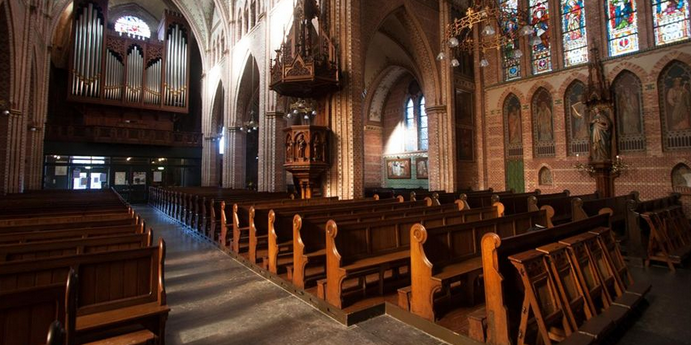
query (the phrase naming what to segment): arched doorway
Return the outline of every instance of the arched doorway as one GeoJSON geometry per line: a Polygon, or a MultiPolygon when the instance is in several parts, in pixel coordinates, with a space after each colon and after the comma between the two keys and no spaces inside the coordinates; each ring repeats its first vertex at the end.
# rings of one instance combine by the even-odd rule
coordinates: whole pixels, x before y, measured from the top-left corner
{"type": "Polygon", "coordinates": [[[221,81],[219,83],[214,98],[212,113],[212,135],[219,139],[214,142],[218,145],[213,151],[211,173],[212,175],[210,180],[213,185],[223,186],[223,157],[225,153],[226,145],[224,119],[224,89],[221,81]]]}
{"type": "Polygon", "coordinates": [[[244,162],[245,166],[244,177],[244,188],[257,190],[258,181],[259,131],[263,129],[259,126],[259,72],[257,63],[254,57],[250,56],[245,65],[240,83],[238,94],[237,111],[237,117],[240,122],[241,133],[244,133],[245,139],[244,150],[235,154],[244,154],[244,160],[240,159],[236,159],[236,161],[244,162]]]}

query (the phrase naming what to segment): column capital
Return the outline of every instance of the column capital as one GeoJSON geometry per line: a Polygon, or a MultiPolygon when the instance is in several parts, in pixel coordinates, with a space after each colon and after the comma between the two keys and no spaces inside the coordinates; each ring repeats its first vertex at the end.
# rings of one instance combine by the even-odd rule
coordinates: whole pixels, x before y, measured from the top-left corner
{"type": "Polygon", "coordinates": [[[446,105],[433,105],[435,106],[430,106],[425,108],[425,111],[428,113],[426,114],[435,113],[442,113],[447,111],[448,110],[446,105]]]}
{"type": "Polygon", "coordinates": [[[284,113],[283,112],[273,111],[271,112],[266,112],[265,115],[266,117],[271,118],[276,118],[283,117],[284,113]]]}

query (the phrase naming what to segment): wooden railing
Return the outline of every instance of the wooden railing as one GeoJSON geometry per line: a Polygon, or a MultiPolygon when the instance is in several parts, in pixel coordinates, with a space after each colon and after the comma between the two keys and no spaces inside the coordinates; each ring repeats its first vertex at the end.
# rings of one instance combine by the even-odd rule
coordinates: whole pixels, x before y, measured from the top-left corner
{"type": "Polygon", "coordinates": [[[202,147],[202,133],[198,132],[179,132],[141,128],[130,128],[118,127],[94,126],[53,125],[46,125],[46,131],[45,136],[46,140],[113,143],[154,145],[188,147],[202,147]]]}

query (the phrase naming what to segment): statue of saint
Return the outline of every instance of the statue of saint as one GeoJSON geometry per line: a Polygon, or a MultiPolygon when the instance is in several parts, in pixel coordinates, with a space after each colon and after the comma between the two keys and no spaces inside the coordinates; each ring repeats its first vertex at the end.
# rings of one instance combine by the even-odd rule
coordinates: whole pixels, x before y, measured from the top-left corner
{"type": "Polygon", "coordinates": [[[611,159],[611,133],[612,123],[607,114],[607,111],[595,106],[593,110],[593,117],[590,123],[591,145],[591,159],[594,161],[603,161],[611,159]]]}
{"type": "Polygon", "coordinates": [[[298,150],[297,158],[305,158],[305,151],[307,144],[305,140],[303,135],[300,135],[298,138],[297,142],[296,142],[298,150]]]}
{"type": "Polygon", "coordinates": [[[290,135],[289,134],[286,138],[286,161],[292,161],[293,157],[293,143],[292,139],[290,135]]]}

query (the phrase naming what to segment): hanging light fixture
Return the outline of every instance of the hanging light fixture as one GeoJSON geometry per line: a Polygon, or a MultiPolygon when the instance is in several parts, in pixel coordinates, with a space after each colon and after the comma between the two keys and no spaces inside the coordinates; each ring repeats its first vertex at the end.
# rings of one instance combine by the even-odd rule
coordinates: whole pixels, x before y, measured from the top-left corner
{"type": "Polygon", "coordinates": [[[289,119],[296,118],[300,116],[305,120],[310,121],[318,114],[314,106],[312,101],[305,100],[305,99],[300,98],[295,102],[290,105],[290,111],[286,114],[286,118],[289,119]]]}
{"type": "MultiPolygon", "coordinates": [[[[250,133],[253,131],[257,131],[259,127],[259,123],[257,118],[257,114],[251,105],[252,109],[250,111],[250,116],[249,120],[244,122],[244,125],[240,127],[240,131],[244,131],[248,133],[250,133]]],[[[250,87],[253,88],[254,82],[254,66],[252,66],[251,69],[251,74],[250,87]]]]}
{"type": "MultiPolygon", "coordinates": [[[[497,0],[476,0],[467,10],[465,16],[456,19],[447,26],[445,36],[446,44],[451,50],[451,55],[441,51],[437,56],[437,60],[441,61],[449,57],[451,66],[456,67],[460,65],[454,56],[456,52],[474,53],[476,43],[473,38],[473,32],[474,28],[480,28],[478,47],[482,55],[480,66],[485,67],[489,66],[489,61],[484,57],[487,49],[506,49],[508,57],[519,58],[524,55],[513,43],[521,36],[530,36],[535,31],[530,23],[528,14],[515,8],[510,7],[505,3],[499,4],[497,0]]],[[[529,41],[532,45],[536,38],[539,42],[539,37],[533,36],[529,41]]]]}

